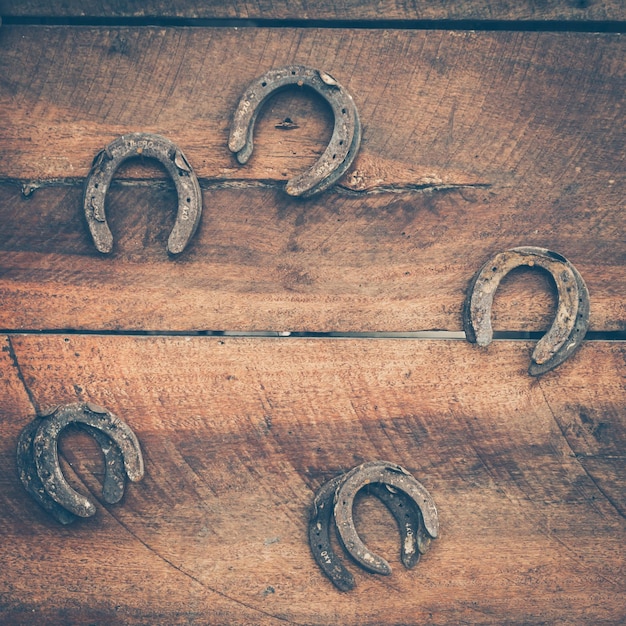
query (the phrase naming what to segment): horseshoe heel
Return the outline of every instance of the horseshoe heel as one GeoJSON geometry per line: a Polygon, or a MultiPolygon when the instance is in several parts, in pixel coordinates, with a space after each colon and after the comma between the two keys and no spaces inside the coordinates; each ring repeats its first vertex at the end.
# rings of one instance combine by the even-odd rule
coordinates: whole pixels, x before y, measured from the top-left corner
{"type": "MultiPolygon", "coordinates": [[[[438,536],[439,525],[436,506],[428,491],[403,468],[395,464],[386,462],[373,462],[360,465],[347,473],[335,494],[334,516],[339,536],[345,549],[363,568],[375,573],[386,575],[391,574],[391,568],[386,560],[370,551],[359,537],[354,526],[353,513],[354,498],[363,487],[377,482],[396,489],[410,498],[421,511],[424,530],[432,540],[438,536]]],[[[427,549],[427,545],[423,544],[422,549],[427,549]]]]}
{"type": "Polygon", "coordinates": [[[34,420],[25,427],[20,434],[17,447],[17,464],[19,477],[25,489],[38,504],[55,518],[59,522],[65,525],[72,523],[77,517],[55,501],[47,494],[37,473],[37,469],[34,462],[33,451],[32,445],[35,432],[39,426],[39,420],[34,420]]]}
{"type": "Polygon", "coordinates": [[[549,272],[553,278],[557,288],[558,300],[556,316],[550,328],[538,342],[532,354],[529,375],[536,376],[556,368],[579,348],[587,331],[589,320],[589,294],[584,281],[574,266],[562,255],[543,248],[533,247],[517,247],[498,254],[483,265],[470,284],[464,307],[463,324],[468,341],[484,347],[491,343],[493,336],[491,321],[491,309],[495,292],[502,279],[513,269],[520,266],[537,266],[549,272]]]}
{"type": "Polygon", "coordinates": [[[421,554],[425,553],[430,542],[430,538],[423,530],[423,518],[420,510],[413,501],[400,491],[392,490],[388,485],[373,483],[368,486],[369,492],[383,502],[396,520],[401,536],[401,561],[408,570],[416,566],[419,561],[421,554]]]}
{"type": "Polygon", "coordinates": [[[325,99],[332,109],[334,116],[334,128],[330,143],[318,161],[309,169],[288,181],[285,190],[291,196],[309,197],[326,189],[335,183],[346,171],[352,163],[360,146],[361,128],[358,113],[351,95],[330,75],[322,71],[298,65],[293,65],[270,71],[253,81],[248,87],[235,112],[228,142],[228,146],[242,166],[247,162],[253,151],[253,136],[256,120],[263,105],[271,95],[291,85],[306,86],[313,89],[325,99]]]}
{"type": "Polygon", "coordinates": [[[104,500],[110,504],[115,504],[121,500],[124,494],[125,480],[126,475],[124,465],[124,458],[120,449],[107,435],[98,429],[90,427],[85,424],[77,423],[76,425],[90,435],[96,440],[100,447],[104,456],[105,464],[105,472],[102,489],[102,495],[104,500]]]}
{"type": "Polygon", "coordinates": [[[168,240],[167,249],[170,254],[175,255],[183,251],[196,231],[200,220],[202,209],[202,199],[199,184],[196,176],[181,150],[172,142],[159,135],[147,133],[134,133],[121,136],[96,155],[92,167],[86,180],[83,205],[86,218],[95,246],[101,253],[110,253],[113,246],[113,237],[106,220],[105,207],[106,194],[115,173],[120,165],[128,159],[139,155],[154,158],[161,162],[173,180],[178,194],[178,207],[176,220],[168,240]]]}
{"type": "Polygon", "coordinates": [[[333,501],[337,487],[342,481],[345,476],[341,475],[330,480],[321,487],[314,498],[309,524],[309,542],[314,559],[325,574],[337,588],[343,591],[350,591],[356,586],[353,576],[341,563],[331,545],[330,530],[333,514],[333,501]]]}
{"type": "MultiPolygon", "coordinates": [[[[53,500],[75,515],[81,517],[91,517],[95,512],[95,506],[91,501],[74,490],[65,480],[59,464],[57,444],[59,433],[70,424],[80,424],[101,431],[119,450],[123,459],[124,470],[130,481],[139,481],[143,476],[144,470],[141,452],[138,440],[128,425],[108,411],[91,403],[67,405],[59,408],[52,414],[41,422],[36,430],[32,444],[36,469],[44,489],[53,500]]],[[[113,465],[107,464],[109,480],[118,483],[123,477],[118,475],[114,461],[113,465]]],[[[119,484],[113,487],[108,487],[109,492],[105,499],[116,497],[120,490],[119,484]]]]}

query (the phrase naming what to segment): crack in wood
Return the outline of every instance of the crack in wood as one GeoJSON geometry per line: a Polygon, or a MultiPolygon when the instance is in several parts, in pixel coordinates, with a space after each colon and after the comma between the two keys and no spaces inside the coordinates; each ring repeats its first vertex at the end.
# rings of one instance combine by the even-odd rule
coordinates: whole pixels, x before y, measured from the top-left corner
{"type": "MultiPolygon", "coordinates": [[[[469,189],[490,189],[494,185],[490,183],[404,183],[384,185],[376,185],[363,189],[356,189],[339,183],[325,193],[333,192],[342,195],[357,197],[369,195],[391,194],[428,193],[459,191],[469,189]]],[[[37,190],[53,188],[82,187],[84,183],[84,179],[80,177],[66,177],[41,180],[28,180],[17,178],[0,178],[0,185],[13,185],[19,187],[23,196],[28,198],[37,190]]],[[[216,179],[198,178],[201,190],[240,189],[257,189],[262,188],[283,190],[284,181],[235,179],[216,179]]],[[[123,178],[113,180],[110,187],[132,187],[174,190],[174,186],[171,180],[163,178],[123,178]]]]}
{"type": "Polygon", "coordinates": [[[6,342],[7,346],[6,351],[8,354],[16,371],[17,378],[20,381],[31,404],[35,413],[38,413],[38,404],[36,401],[33,393],[26,381],[25,377],[15,351],[11,337],[6,334],[6,342]]]}
{"type": "Polygon", "coordinates": [[[202,588],[214,593],[228,601],[232,602],[247,609],[284,623],[292,624],[295,626],[305,626],[281,616],[276,615],[235,598],[208,585],[186,570],[158,552],[131,530],[129,526],[125,524],[118,518],[109,511],[112,518],[132,537],[149,551],[153,555],[184,576],[201,586],[202,588]]]}
{"type": "MultiPolygon", "coordinates": [[[[626,512],[622,510],[619,506],[604,490],[581,461],[581,457],[576,452],[570,443],[566,431],[561,425],[549,402],[546,394],[540,380],[536,381],[552,418],[560,432],[564,441],[571,453],[571,458],[575,459],[577,463],[584,473],[602,496],[607,503],[612,507],[621,518],[626,519],[626,512]]],[[[595,508],[595,504],[591,501],[591,505],[595,508]]],[[[598,511],[599,515],[602,512],[598,511]]]]}

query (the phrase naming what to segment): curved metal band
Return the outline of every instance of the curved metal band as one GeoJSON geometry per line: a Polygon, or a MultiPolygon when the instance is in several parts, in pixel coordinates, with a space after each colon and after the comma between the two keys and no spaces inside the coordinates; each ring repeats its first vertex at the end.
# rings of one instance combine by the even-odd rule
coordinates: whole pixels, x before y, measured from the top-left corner
{"type": "Polygon", "coordinates": [[[351,95],[331,76],[325,72],[299,65],[293,65],[270,71],[253,81],[248,87],[235,112],[228,142],[229,149],[236,154],[239,164],[246,164],[253,151],[253,134],[257,117],[265,101],[276,92],[292,85],[311,87],[329,103],[334,115],[334,129],[329,145],[316,163],[306,171],[288,181],[285,190],[288,195],[306,197],[322,192],[335,183],[351,165],[359,149],[361,138],[361,128],[358,113],[351,95]]]}
{"type": "MultiPolygon", "coordinates": [[[[354,577],[341,563],[332,546],[330,537],[335,494],[345,478],[345,474],[336,477],[324,484],[317,492],[312,506],[309,524],[309,543],[314,559],[325,574],[339,590],[348,591],[355,587],[354,577]]],[[[391,491],[386,484],[370,484],[369,492],[376,497],[386,506],[397,522],[401,535],[401,559],[406,568],[411,569],[418,563],[420,556],[427,550],[430,539],[423,529],[423,519],[419,509],[412,500],[399,491],[391,491]]]]}
{"type": "Polygon", "coordinates": [[[535,247],[517,247],[498,254],[483,265],[470,284],[464,308],[463,321],[466,336],[469,341],[483,347],[489,345],[493,337],[491,321],[491,311],[494,295],[502,279],[513,269],[520,266],[536,266],[548,271],[553,278],[557,288],[558,302],[555,318],[550,328],[538,342],[532,354],[529,374],[535,376],[546,372],[558,366],[576,351],[582,343],[588,327],[589,319],[589,294],[584,281],[574,266],[562,255],[543,248],[535,247]]]}
{"type": "Polygon", "coordinates": [[[55,501],[72,513],[80,517],[91,517],[95,512],[94,504],[71,487],[64,477],[59,464],[57,443],[60,432],[71,423],[80,423],[103,432],[120,450],[126,474],[131,481],[139,481],[144,473],[143,460],[138,440],[127,424],[103,408],[88,403],[66,405],[58,408],[53,414],[44,419],[36,430],[32,445],[37,473],[47,494],[55,501]]]}
{"type": "Polygon", "coordinates": [[[364,486],[374,483],[388,485],[402,492],[414,502],[421,512],[425,531],[433,539],[437,537],[439,528],[437,511],[434,501],[423,485],[413,478],[407,470],[396,464],[381,461],[362,464],[346,474],[335,495],[334,515],[338,533],[342,543],[351,556],[364,568],[375,573],[386,575],[391,574],[391,568],[386,560],[370,551],[359,538],[354,525],[353,514],[354,497],[364,486]]]}
{"type": "Polygon", "coordinates": [[[315,560],[324,573],[340,591],[350,591],[356,586],[353,576],[343,565],[338,558],[331,545],[330,530],[333,514],[334,496],[338,486],[342,481],[345,475],[340,475],[325,483],[318,491],[313,502],[309,524],[309,541],[312,553],[315,560]]]}
{"type": "Polygon", "coordinates": [[[419,561],[421,554],[425,554],[429,547],[430,538],[424,529],[423,517],[419,508],[412,499],[408,497],[401,491],[392,490],[387,484],[373,483],[368,486],[369,492],[383,502],[396,520],[401,537],[401,561],[408,570],[416,566],[419,561]]]}
{"type": "MultiPolygon", "coordinates": [[[[18,473],[21,481],[26,490],[34,500],[62,524],[71,524],[77,517],[50,497],[46,491],[39,477],[34,459],[33,440],[36,432],[40,425],[41,417],[34,420],[23,429],[18,439],[17,452],[17,459],[18,473]]],[[[97,441],[101,448],[104,456],[105,472],[102,492],[104,500],[111,505],[120,501],[124,494],[125,474],[123,458],[120,450],[109,437],[99,430],[83,424],[76,424],[80,429],[86,431],[97,441]]]]}
{"type": "Polygon", "coordinates": [[[178,254],[183,251],[194,234],[199,224],[202,210],[202,196],[197,178],[183,153],[173,142],[159,135],[148,133],[134,133],[118,137],[96,156],[85,184],[83,205],[86,219],[96,248],[103,253],[111,252],[113,245],[113,237],[106,220],[105,207],[106,195],[116,170],[126,160],[139,155],[156,159],[162,163],[174,182],[178,196],[178,205],[176,221],[168,239],[167,249],[170,254],[178,254]]]}
{"type": "Polygon", "coordinates": [[[39,420],[36,419],[28,424],[20,433],[17,446],[17,464],[19,477],[25,489],[34,500],[60,523],[66,525],[71,523],[75,520],[76,516],[52,499],[47,493],[38,475],[34,460],[32,445],[35,433],[39,426],[39,420]]]}

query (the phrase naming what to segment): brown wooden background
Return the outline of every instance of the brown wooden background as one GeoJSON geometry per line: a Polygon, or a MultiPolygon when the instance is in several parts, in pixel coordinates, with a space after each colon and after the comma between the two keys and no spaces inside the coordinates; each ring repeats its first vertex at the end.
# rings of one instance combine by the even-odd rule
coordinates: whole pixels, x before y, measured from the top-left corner
{"type": "MultiPolygon", "coordinates": [[[[161,624],[622,624],[626,619],[626,253],[624,195],[626,13],[621,2],[297,2],[51,2],[0,2],[0,563],[0,624],[161,624]],[[142,443],[147,469],[143,482],[129,485],[122,504],[98,507],[96,517],[62,528],[27,498],[16,474],[15,449],[19,431],[45,406],[80,400],[102,404],[130,423],[142,443]],[[314,492],[325,480],[361,462],[381,458],[405,465],[430,490],[439,508],[442,536],[412,572],[401,567],[395,522],[378,502],[363,497],[357,504],[357,526],[367,544],[391,560],[391,577],[369,576],[350,564],[359,585],[351,594],[337,592],[309,556],[305,525],[314,492]],[[516,271],[503,282],[494,307],[494,327],[506,336],[483,350],[462,341],[461,308],[469,279],[490,255],[516,245],[546,246],[568,257],[584,276],[591,294],[591,334],[579,352],[555,371],[533,380],[526,372],[534,340],[550,323],[556,300],[551,282],[538,272],[516,271]],[[247,83],[269,69],[293,62],[330,71],[352,94],[364,125],[361,151],[340,184],[318,198],[297,201],[282,192],[283,181],[315,161],[331,136],[331,114],[321,99],[294,91],[281,92],[267,104],[257,126],[254,156],[246,167],[238,166],[226,146],[231,116],[247,83]],[[175,189],[158,165],[141,159],[123,166],[106,202],[116,247],[108,258],[94,251],[82,214],[82,185],[95,153],[120,134],[137,131],[161,133],[181,146],[201,181],[204,219],[190,247],[177,259],[168,258],[164,245],[174,220],[175,189]]],[[[99,500],[103,461],[91,438],[73,432],[61,439],[62,464],[73,485],[99,500]]]]}

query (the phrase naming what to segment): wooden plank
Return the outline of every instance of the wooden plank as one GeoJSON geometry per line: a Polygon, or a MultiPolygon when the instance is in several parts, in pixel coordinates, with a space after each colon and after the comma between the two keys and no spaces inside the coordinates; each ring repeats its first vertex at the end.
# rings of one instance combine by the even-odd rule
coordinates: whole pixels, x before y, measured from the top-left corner
{"type": "MultiPolygon", "coordinates": [[[[203,222],[190,248],[177,259],[167,258],[166,240],[173,223],[176,201],[174,189],[157,185],[114,186],[108,199],[110,225],[117,241],[110,257],[100,255],[92,244],[82,213],[82,190],[78,187],[43,189],[24,199],[16,186],[0,185],[0,299],[0,329],[154,330],[165,331],[228,330],[336,332],[462,330],[461,311],[467,286],[474,273],[495,253],[517,245],[540,245],[567,255],[586,280],[591,296],[591,330],[607,331],[626,330],[626,248],[623,238],[625,216],[614,208],[574,200],[564,217],[562,209],[543,210],[538,204],[532,211],[510,199],[506,190],[475,192],[464,190],[425,193],[370,194],[360,197],[335,194],[296,204],[277,189],[205,189],[203,222]]],[[[540,331],[548,328],[555,311],[555,287],[546,274],[528,269],[511,273],[499,288],[492,311],[495,330],[540,331]]]]}
{"type": "MultiPolygon", "coordinates": [[[[60,188],[39,190],[26,201],[11,186],[2,186],[2,328],[42,328],[200,330],[408,331],[438,329],[459,330],[462,293],[475,270],[495,252],[517,245],[545,245],[571,258],[588,282],[592,297],[592,330],[624,330],[624,210],[623,145],[624,42],[618,36],[544,33],[486,33],[280,29],[98,29],[9,27],[0,31],[1,102],[6,113],[0,121],[3,142],[0,175],[30,189],[55,183],[60,188]],[[315,161],[329,137],[331,121],[321,102],[301,94],[280,93],[259,121],[255,154],[249,167],[237,168],[225,146],[231,112],[246,83],[263,70],[289,61],[329,68],[354,94],[365,126],[362,151],[339,189],[306,202],[293,202],[278,190],[284,179],[315,161]],[[205,218],[192,248],[178,261],[167,260],[163,250],[175,197],[155,166],[129,165],[119,176],[137,187],[111,190],[109,217],[118,242],[112,259],[95,258],[80,216],[80,185],[96,150],[119,133],[137,130],[159,131],[180,143],[200,175],[204,190],[205,218]],[[289,117],[299,128],[287,131],[279,123],[289,117]]],[[[520,274],[508,300],[504,284],[495,318],[500,330],[541,330],[549,324],[552,303],[544,282],[520,274]]]]}
{"type": "MultiPolygon", "coordinates": [[[[589,342],[575,359],[537,381],[526,374],[530,344],[500,341],[485,352],[461,342],[301,339],[166,338],[16,335],[2,339],[0,445],[0,525],[1,529],[0,619],[8,623],[75,623],[241,623],[374,624],[545,623],[618,624],[626,618],[624,563],[626,492],[624,384],[626,348],[622,342],[589,342]],[[78,400],[98,402],[124,418],[136,432],[144,449],[147,471],[144,481],[129,486],[122,504],[98,508],[95,518],[62,529],[25,496],[16,474],[14,457],[17,434],[41,406],[78,400]],[[413,572],[401,567],[393,519],[367,498],[357,505],[358,527],[368,545],[391,559],[393,574],[387,579],[355,571],[357,590],[346,595],[335,591],[316,568],[306,544],[307,511],[315,489],[326,479],[360,462],[382,458],[407,466],[431,491],[440,512],[441,537],[413,572]]],[[[94,445],[75,433],[61,441],[65,471],[76,486],[98,496],[102,469],[94,445]]]]}
{"type": "MultiPolygon", "coordinates": [[[[0,31],[0,91],[2,151],[0,177],[27,181],[80,179],[87,174],[95,153],[120,134],[137,131],[159,132],[179,144],[200,178],[208,182],[245,181],[281,183],[314,162],[325,148],[331,131],[331,119],[322,102],[298,93],[283,93],[265,112],[257,128],[254,156],[246,167],[238,166],[226,146],[231,116],[249,81],[272,68],[295,62],[329,71],[353,94],[364,127],[362,147],[352,167],[340,182],[343,187],[358,192],[423,188],[490,187],[514,189],[518,202],[569,209],[580,187],[588,193],[587,203],[599,193],[602,203],[618,204],[623,197],[624,112],[621,103],[626,84],[623,62],[626,44],[618,34],[534,33],[333,29],[53,28],[8,26],[0,31]]],[[[132,169],[129,177],[146,176],[132,169]]]]}
{"type": "Polygon", "coordinates": [[[468,0],[449,3],[436,3],[421,1],[406,2],[399,0],[374,1],[346,0],[339,2],[312,2],[305,0],[286,1],[279,0],[251,2],[210,0],[202,2],[195,0],[178,0],[172,3],[161,0],[149,0],[138,6],[125,0],[109,0],[105,2],[83,1],[43,2],[39,0],[19,0],[0,3],[0,14],[8,16],[67,16],[142,17],[146,16],[227,19],[358,20],[563,20],[570,21],[605,20],[625,20],[626,16],[623,4],[617,0],[604,0],[600,2],[566,2],[562,0],[551,0],[539,3],[531,0],[516,2],[495,2],[491,0],[468,0]]]}

